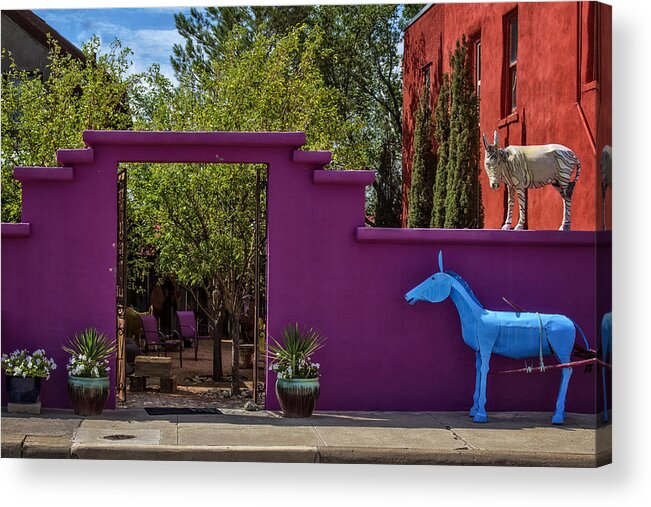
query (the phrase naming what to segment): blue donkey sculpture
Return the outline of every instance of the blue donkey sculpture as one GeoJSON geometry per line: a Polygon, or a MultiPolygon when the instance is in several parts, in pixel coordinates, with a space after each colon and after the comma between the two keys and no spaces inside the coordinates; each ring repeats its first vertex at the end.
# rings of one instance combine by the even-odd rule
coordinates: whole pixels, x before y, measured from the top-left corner
{"type": "MultiPolygon", "coordinates": [[[[405,295],[407,302],[412,305],[419,301],[438,303],[450,297],[456,306],[461,320],[463,341],[476,352],[476,383],[470,415],[474,417],[474,422],[480,423],[487,422],[488,418],[485,410],[487,378],[491,353],[517,359],[539,357],[543,368],[542,357],[554,354],[561,363],[569,363],[578,328],[589,350],[588,343],[581,329],[568,317],[561,315],[486,310],[480,303],[464,279],[453,271],[443,271],[442,251],[438,259],[440,272],[435,273],[405,295]]],[[[564,367],[562,371],[561,383],[552,420],[555,425],[564,423],[566,393],[572,371],[572,367],[564,367]]]]}

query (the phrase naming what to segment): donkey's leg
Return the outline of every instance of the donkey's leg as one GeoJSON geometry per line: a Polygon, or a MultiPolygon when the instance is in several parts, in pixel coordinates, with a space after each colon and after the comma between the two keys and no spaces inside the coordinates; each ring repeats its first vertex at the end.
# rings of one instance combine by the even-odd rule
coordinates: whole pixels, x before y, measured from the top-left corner
{"type": "Polygon", "coordinates": [[[604,422],[608,422],[609,421],[608,410],[607,391],[606,384],[606,367],[603,366],[601,367],[602,379],[603,396],[604,402],[604,414],[603,418],[604,422]]]}
{"type": "Polygon", "coordinates": [[[561,193],[563,199],[564,211],[563,220],[559,230],[570,230],[571,201],[571,195],[567,195],[567,190],[561,193]]]}
{"type": "Polygon", "coordinates": [[[518,222],[514,229],[515,230],[523,230],[525,225],[526,219],[526,189],[518,187],[516,190],[518,198],[519,218],[518,222]]]}
{"type": "Polygon", "coordinates": [[[563,217],[561,225],[558,230],[569,230],[570,226],[571,195],[568,192],[567,182],[561,182],[559,183],[555,183],[552,185],[559,193],[563,201],[563,217]]]}
{"type": "Polygon", "coordinates": [[[490,352],[487,354],[481,354],[481,366],[480,391],[477,406],[477,411],[474,417],[473,421],[477,423],[484,423],[488,421],[487,413],[485,409],[486,397],[486,386],[490,360],[490,352]]]}
{"type": "Polygon", "coordinates": [[[481,367],[481,357],[479,352],[476,352],[476,380],[475,389],[473,397],[473,404],[469,414],[472,418],[476,415],[478,406],[479,393],[481,381],[481,375],[480,371],[481,367]]]}
{"type": "Polygon", "coordinates": [[[564,420],[565,410],[565,401],[567,390],[568,385],[572,371],[572,367],[562,368],[562,373],[561,384],[558,395],[555,411],[552,418],[552,424],[563,424],[564,420]]]}
{"type": "Polygon", "coordinates": [[[512,223],[512,217],[515,197],[515,193],[513,189],[510,185],[506,185],[508,194],[507,214],[505,222],[501,229],[506,230],[510,230],[512,223]]]}

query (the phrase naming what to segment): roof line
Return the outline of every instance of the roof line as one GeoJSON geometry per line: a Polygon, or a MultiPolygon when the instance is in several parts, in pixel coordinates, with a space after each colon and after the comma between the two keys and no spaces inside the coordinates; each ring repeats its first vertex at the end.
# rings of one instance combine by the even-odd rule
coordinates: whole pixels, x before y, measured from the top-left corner
{"type": "Polygon", "coordinates": [[[53,39],[57,41],[62,50],[82,62],[86,60],[85,56],[81,50],[41,18],[33,12],[29,10],[4,10],[3,8],[2,13],[7,15],[11,20],[24,30],[45,47],[48,47],[47,33],[49,33],[53,39]]]}
{"type": "Polygon", "coordinates": [[[407,23],[404,29],[404,32],[421,17],[431,6],[435,5],[435,3],[428,3],[407,23]]]}

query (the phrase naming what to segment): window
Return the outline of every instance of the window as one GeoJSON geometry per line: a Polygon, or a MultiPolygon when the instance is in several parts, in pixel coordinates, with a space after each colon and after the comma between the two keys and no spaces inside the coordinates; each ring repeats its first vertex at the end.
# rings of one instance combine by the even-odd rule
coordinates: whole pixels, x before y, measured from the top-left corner
{"type": "Polygon", "coordinates": [[[481,40],[477,39],[474,43],[474,63],[475,85],[475,89],[477,98],[480,99],[481,79],[481,40]]]}
{"type": "Polygon", "coordinates": [[[510,114],[516,110],[517,100],[517,63],[518,41],[518,23],[517,10],[507,16],[505,20],[505,52],[507,68],[507,73],[505,83],[506,87],[505,94],[505,106],[504,111],[506,116],[510,114]]]}
{"type": "Polygon", "coordinates": [[[587,21],[588,35],[588,50],[584,82],[588,83],[599,80],[599,62],[600,58],[599,49],[599,5],[595,2],[590,2],[588,5],[588,17],[587,21]]]}
{"type": "Polygon", "coordinates": [[[431,85],[431,64],[428,64],[427,66],[423,68],[423,90],[427,97],[429,97],[431,85]]]}

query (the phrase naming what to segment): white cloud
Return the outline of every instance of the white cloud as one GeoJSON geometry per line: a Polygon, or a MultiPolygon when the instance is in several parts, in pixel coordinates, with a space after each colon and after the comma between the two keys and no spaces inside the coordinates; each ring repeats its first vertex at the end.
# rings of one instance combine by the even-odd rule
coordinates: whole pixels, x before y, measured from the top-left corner
{"type": "Polygon", "coordinates": [[[98,36],[102,43],[102,47],[106,49],[111,42],[116,38],[120,40],[123,46],[128,47],[133,51],[131,58],[133,64],[128,73],[136,73],[143,72],[154,63],[159,63],[162,71],[168,78],[175,80],[170,62],[173,45],[177,43],[183,43],[183,37],[174,29],[132,29],[106,21],[92,21],[82,30],[78,34],[75,43],[80,46],[94,35],[98,36]]]}

